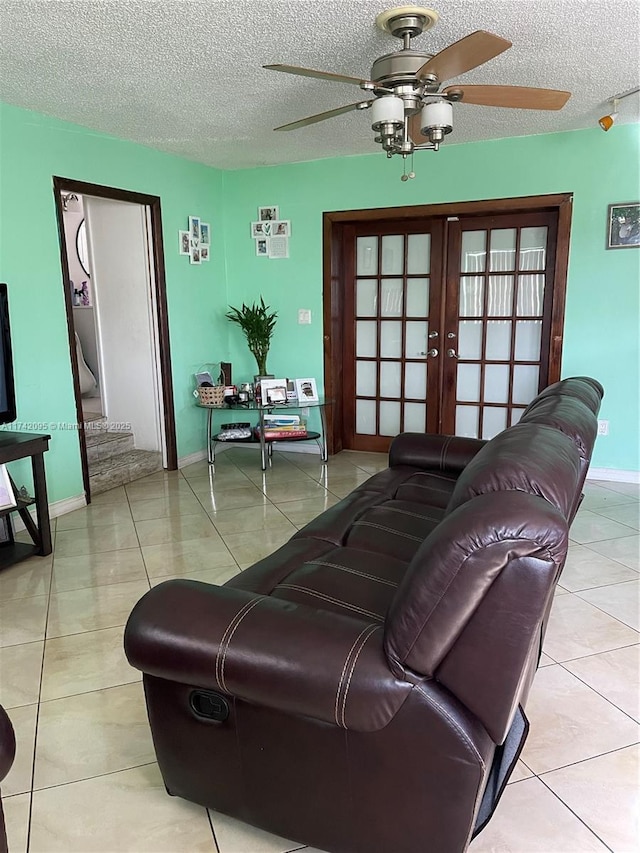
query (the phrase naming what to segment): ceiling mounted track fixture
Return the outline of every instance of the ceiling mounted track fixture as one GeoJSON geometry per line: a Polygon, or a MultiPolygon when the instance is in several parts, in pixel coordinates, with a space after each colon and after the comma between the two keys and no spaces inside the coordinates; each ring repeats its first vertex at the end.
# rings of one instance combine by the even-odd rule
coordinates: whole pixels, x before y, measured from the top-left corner
{"type": "Polygon", "coordinates": [[[280,126],[275,131],[291,131],[353,111],[371,109],[371,125],[377,143],[381,144],[389,158],[398,153],[406,160],[402,181],[416,175],[406,171],[406,161],[417,150],[438,150],[444,139],[453,129],[453,104],[457,102],[487,106],[543,110],[560,110],[570,97],[570,92],[517,86],[475,85],[457,84],[440,89],[443,82],[460,76],[494,58],[512,46],[508,40],[481,30],[470,34],[434,55],[412,49],[412,40],[436,25],[439,16],[436,11],[416,6],[402,6],[380,13],[375,20],[379,28],[402,41],[403,48],[375,59],[368,79],[281,64],[265,65],[265,69],[324,80],[356,85],[369,94],[369,98],[280,126]]]}

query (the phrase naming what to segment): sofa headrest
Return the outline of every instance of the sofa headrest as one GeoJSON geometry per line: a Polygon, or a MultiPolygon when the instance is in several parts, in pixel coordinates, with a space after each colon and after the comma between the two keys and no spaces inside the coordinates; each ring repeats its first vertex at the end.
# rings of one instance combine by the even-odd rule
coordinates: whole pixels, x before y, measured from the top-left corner
{"type": "Polygon", "coordinates": [[[542,390],[525,411],[526,412],[540,400],[550,396],[561,396],[577,398],[583,402],[594,414],[598,413],[604,393],[604,387],[596,380],[589,377],[571,377],[555,383],[542,390]]]}
{"type": "Polygon", "coordinates": [[[574,443],[583,459],[589,461],[591,457],[597,434],[597,420],[596,415],[580,398],[562,395],[550,395],[536,398],[522,416],[518,425],[529,423],[537,423],[555,428],[570,438],[574,443]]]}
{"type": "MultiPolygon", "coordinates": [[[[415,554],[389,608],[385,625],[385,649],[392,667],[407,667],[424,675],[432,675],[462,632],[498,576],[513,560],[528,566],[522,577],[523,602],[527,601],[527,574],[541,572],[550,591],[564,563],[568,541],[566,520],[551,504],[537,496],[523,492],[497,492],[479,496],[467,502],[446,517],[427,538],[415,554]]],[[[539,581],[531,577],[532,589],[539,581]]]]}
{"type": "Polygon", "coordinates": [[[459,477],[447,508],[447,514],[475,496],[491,492],[510,492],[519,491],[537,495],[547,500],[568,519],[572,516],[576,498],[582,482],[582,469],[580,455],[573,441],[555,428],[535,423],[515,425],[493,438],[477,453],[459,477]]]}

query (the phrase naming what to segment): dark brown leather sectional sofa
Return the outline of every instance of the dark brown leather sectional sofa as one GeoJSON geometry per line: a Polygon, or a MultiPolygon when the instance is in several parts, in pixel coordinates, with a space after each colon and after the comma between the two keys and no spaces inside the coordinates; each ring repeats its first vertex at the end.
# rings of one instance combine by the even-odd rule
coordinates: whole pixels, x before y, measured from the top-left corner
{"type": "Polygon", "coordinates": [[[168,791],[299,842],[337,853],[459,853],[491,816],[529,730],[523,709],[538,662],[546,620],[567,550],[568,527],[576,512],[595,439],[602,387],[592,379],[573,377],[546,389],[529,405],[520,422],[489,441],[405,433],[393,440],[388,469],[372,477],[294,536],[285,546],[220,587],[187,580],[169,581],[149,591],[135,607],[126,629],[125,646],[130,663],[144,672],[144,688],[157,757],[168,791]]]}

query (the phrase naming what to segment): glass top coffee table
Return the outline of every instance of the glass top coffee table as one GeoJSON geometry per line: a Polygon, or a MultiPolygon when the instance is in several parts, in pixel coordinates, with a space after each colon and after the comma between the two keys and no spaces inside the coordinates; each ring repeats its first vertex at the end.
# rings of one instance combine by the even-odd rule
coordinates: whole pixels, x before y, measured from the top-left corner
{"type": "Polygon", "coordinates": [[[279,441],[315,441],[318,446],[322,461],[326,463],[328,456],[326,433],[326,420],[325,409],[332,401],[321,399],[316,402],[270,404],[263,406],[254,402],[248,402],[218,406],[196,403],[199,407],[207,410],[206,434],[208,463],[215,465],[215,447],[218,442],[227,444],[236,443],[248,444],[260,443],[261,467],[263,471],[267,469],[268,461],[272,454],[273,444],[279,441]],[[276,412],[298,412],[302,409],[318,409],[321,423],[321,432],[308,431],[304,437],[289,436],[274,438],[265,438],[265,414],[276,412]],[[258,413],[259,423],[259,432],[256,438],[252,427],[251,438],[221,439],[214,426],[214,412],[233,413],[236,422],[243,413],[258,413]]]}

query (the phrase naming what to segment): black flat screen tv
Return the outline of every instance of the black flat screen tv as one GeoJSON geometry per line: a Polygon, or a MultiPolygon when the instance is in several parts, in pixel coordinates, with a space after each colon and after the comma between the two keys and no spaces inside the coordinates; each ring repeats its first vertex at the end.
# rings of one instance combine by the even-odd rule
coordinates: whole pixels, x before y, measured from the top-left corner
{"type": "Polygon", "coordinates": [[[6,283],[0,283],[0,424],[6,424],[15,421],[16,417],[15,389],[14,382],[9,313],[7,287],[6,283]]]}

